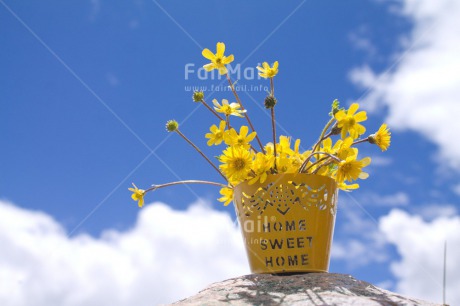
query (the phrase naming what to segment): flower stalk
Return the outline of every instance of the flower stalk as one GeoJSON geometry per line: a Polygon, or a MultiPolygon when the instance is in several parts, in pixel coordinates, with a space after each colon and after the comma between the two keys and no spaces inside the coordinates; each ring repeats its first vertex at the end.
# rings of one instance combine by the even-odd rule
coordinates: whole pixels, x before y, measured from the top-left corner
{"type": "Polygon", "coordinates": [[[181,181],[169,182],[169,183],[154,185],[151,187],[145,190],[145,192],[153,191],[159,189],[167,187],[176,185],[189,184],[204,184],[216,186],[224,188],[228,188],[228,186],[224,184],[219,183],[210,181],[198,180],[183,180],[181,181]]]}
{"type": "Polygon", "coordinates": [[[224,120],[219,114],[206,103],[204,99],[200,101],[202,102],[201,103],[212,113],[220,120],[224,120]]]}
{"type": "MultiPolygon", "coordinates": [[[[242,110],[246,110],[245,109],[240,99],[238,94],[235,89],[233,83],[230,78],[228,74],[229,73],[226,73],[226,77],[230,87],[234,95],[242,110]]],[[[255,131],[255,129],[249,117],[245,111],[245,113],[244,115],[250,127],[253,132],[255,131]]],[[[262,152],[265,153],[264,148],[260,139],[258,135],[256,135],[256,138],[258,143],[260,147],[262,152]]]]}
{"type": "Polygon", "coordinates": [[[228,182],[228,180],[224,175],[211,161],[194,143],[190,140],[177,128],[175,131],[177,133],[188,143],[207,161],[224,179],[224,180],[228,182]]]}

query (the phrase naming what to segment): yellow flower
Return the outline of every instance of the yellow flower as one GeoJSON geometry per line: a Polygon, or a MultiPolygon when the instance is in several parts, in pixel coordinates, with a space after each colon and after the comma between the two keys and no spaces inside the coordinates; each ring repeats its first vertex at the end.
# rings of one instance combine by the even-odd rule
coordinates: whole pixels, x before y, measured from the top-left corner
{"type": "Polygon", "coordinates": [[[141,207],[144,205],[144,200],[145,190],[139,189],[136,187],[134,183],[131,184],[135,187],[133,188],[128,188],[129,191],[133,192],[133,194],[131,196],[134,201],[138,201],[138,206],[141,207]]]}
{"type": "Polygon", "coordinates": [[[219,129],[216,125],[212,125],[210,128],[211,133],[209,133],[205,134],[205,137],[209,139],[207,143],[208,146],[217,145],[219,145],[224,139],[224,138],[226,123],[225,121],[221,121],[219,125],[219,129]]]}
{"type": "Polygon", "coordinates": [[[245,114],[246,110],[240,110],[240,107],[239,103],[234,102],[229,104],[227,99],[222,99],[222,105],[220,105],[216,99],[213,99],[214,108],[217,112],[225,114],[227,116],[233,115],[239,117],[245,117],[241,114],[245,114]]]}
{"type": "Polygon", "coordinates": [[[260,152],[258,152],[253,162],[252,169],[255,174],[255,176],[250,180],[249,181],[250,186],[258,181],[260,181],[260,183],[264,183],[267,178],[268,174],[267,172],[270,170],[273,165],[274,157],[273,155],[268,155],[268,156],[260,152]]]}
{"type": "Polygon", "coordinates": [[[282,156],[278,156],[276,160],[276,162],[278,173],[295,173],[299,170],[298,166],[293,163],[294,159],[286,156],[286,155],[282,156]]]}
{"type": "Polygon", "coordinates": [[[391,134],[388,129],[386,124],[382,124],[378,131],[376,133],[369,136],[368,139],[371,144],[375,144],[379,146],[379,147],[382,151],[386,151],[390,145],[391,141],[391,134]]]}
{"type": "MultiPolygon", "coordinates": [[[[290,152],[291,157],[292,161],[292,165],[298,168],[302,165],[306,158],[310,155],[311,151],[305,151],[302,153],[300,153],[300,139],[297,139],[295,142],[294,146],[294,150],[290,150],[293,152],[290,152]]],[[[307,166],[311,163],[309,163],[305,166],[309,167],[307,166]]]]}
{"type": "Polygon", "coordinates": [[[362,111],[356,114],[355,113],[359,107],[359,103],[353,103],[348,110],[347,114],[342,110],[338,111],[335,115],[335,119],[337,120],[338,124],[338,128],[341,128],[341,136],[343,140],[346,136],[347,132],[348,132],[350,136],[354,139],[358,138],[360,135],[364,134],[366,130],[364,126],[358,123],[364,121],[367,119],[366,111],[362,111]]]}
{"type": "Polygon", "coordinates": [[[349,156],[353,155],[357,156],[358,152],[358,148],[353,148],[351,147],[353,143],[353,139],[352,137],[348,137],[343,140],[338,140],[335,146],[334,145],[335,153],[339,159],[344,160],[349,156]]]}
{"type": "Polygon", "coordinates": [[[241,126],[239,134],[233,128],[227,131],[224,136],[224,140],[227,145],[232,146],[241,146],[245,148],[245,149],[249,149],[250,147],[250,143],[256,136],[256,132],[253,132],[248,135],[249,130],[248,127],[243,125],[244,126],[241,126]]]}
{"type": "Polygon", "coordinates": [[[207,48],[202,51],[202,55],[206,58],[211,61],[211,63],[204,65],[203,68],[207,71],[211,71],[214,69],[218,69],[220,74],[222,75],[227,73],[227,70],[225,66],[226,65],[230,63],[234,60],[234,56],[233,55],[227,56],[229,57],[224,56],[225,48],[225,44],[221,42],[218,42],[216,46],[216,54],[215,54],[207,48]]]}
{"type": "Polygon", "coordinates": [[[347,157],[345,160],[343,160],[339,163],[336,175],[336,180],[338,184],[342,183],[346,180],[351,182],[358,179],[365,179],[369,176],[366,172],[362,172],[362,168],[363,168],[370,164],[371,158],[367,157],[360,160],[356,160],[356,155],[347,157]]]}
{"type": "Polygon", "coordinates": [[[261,67],[258,66],[257,68],[259,71],[259,76],[263,77],[264,78],[273,78],[278,72],[278,61],[275,61],[271,68],[267,62],[263,62],[261,67]]]}
{"type": "Polygon", "coordinates": [[[286,136],[283,136],[283,135],[279,137],[279,142],[276,147],[277,149],[277,154],[281,155],[292,154],[293,154],[293,150],[290,148],[291,142],[291,138],[286,136]]]}
{"type": "Polygon", "coordinates": [[[223,196],[217,200],[224,203],[224,206],[226,206],[233,200],[234,192],[232,188],[225,187],[220,190],[220,194],[223,196]]]}
{"type": "Polygon", "coordinates": [[[219,158],[219,160],[222,164],[219,166],[221,170],[226,177],[233,182],[239,182],[243,181],[248,178],[249,173],[251,170],[253,159],[253,153],[247,150],[242,147],[228,147],[219,158]]]}
{"type": "MultiPolygon", "coordinates": [[[[335,154],[337,150],[337,148],[336,148],[338,141],[333,147],[332,144],[332,139],[330,138],[326,138],[326,139],[322,141],[322,148],[318,151],[330,154],[335,154]]],[[[319,159],[318,158],[318,157],[315,158],[319,159]]]]}

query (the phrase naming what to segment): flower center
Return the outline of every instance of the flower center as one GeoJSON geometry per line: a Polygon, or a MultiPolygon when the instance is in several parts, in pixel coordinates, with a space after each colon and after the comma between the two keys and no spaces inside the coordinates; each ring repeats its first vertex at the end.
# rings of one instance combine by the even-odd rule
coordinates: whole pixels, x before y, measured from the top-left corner
{"type": "Polygon", "coordinates": [[[239,170],[243,170],[245,167],[246,163],[244,159],[240,158],[236,158],[233,163],[234,168],[239,171],[239,170]]]}
{"type": "Polygon", "coordinates": [[[222,63],[222,59],[219,57],[217,58],[216,58],[215,62],[216,60],[216,64],[221,64],[222,63]]]}
{"type": "Polygon", "coordinates": [[[347,163],[342,166],[342,171],[345,173],[349,173],[352,167],[353,166],[349,163],[347,163]]]}
{"type": "Polygon", "coordinates": [[[356,121],[354,117],[352,116],[348,116],[347,120],[349,125],[352,126],[356,124],[356,121]]]}
{"type": "Polygon", "coordinates": [[[227,115],[231,115],[232,113],[232,109],[229,105],[225,105],[223,111],[224,109],[225,114],[227,115]]]}

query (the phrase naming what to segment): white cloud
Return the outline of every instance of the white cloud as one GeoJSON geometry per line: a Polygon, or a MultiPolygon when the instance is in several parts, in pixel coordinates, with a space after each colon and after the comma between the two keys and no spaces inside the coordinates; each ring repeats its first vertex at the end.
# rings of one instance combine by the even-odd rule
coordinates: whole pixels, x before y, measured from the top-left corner
{"type": "Polygon", "coordinates": [[[417,131],[439,146],[440,157],[436,160],[460,170],[460,142],[455,141],[455,132],[460,130],[460,120],[456,119],[460,111],[460,104],[458,100],[460,96],[460,57],[460,1],[454,0],[422,1],[414,0],[404,0],[399,12],[405,15],[413,21],[413,31],[403,44],[408,53],[396,55],[401,58],[395,69],[385,74],[378,75],[367,66],[356,69],[350,73],[350,77],[353,82],[366,88],[372,89],[365,101],[364,107],[371,111],[379,110],[383,105],[388,107],[388,123],[394,129],[417,131]]]}
{"type": "Polygon", "coordinates": [[[398,279],[396,287],[398,292],[423,299],[440,302],[442,298],[442,279],[443,263],[444,241],[448,242],[447,253],[447,303],[451,305],[460,305],[460,273],[460,260],[460,220],[460,216],[450,217],[440,217],[430,222],[423,221],[422,217],[411,215],[398,209],[393,209],[389,214],[380,220],[380,229],[386,236],[389,242],[394,244],[401,257],[399,261],[392,263],[391,270],[398,279]]]}
{"type": "Polygon", "coordinates": [[[240,232],[227,213],[214,210],[204,203],[195,203],[185,211],[176,211],[164,204],[158,203],[148,205],[140,211],[138,219],[132,229],[124,232],[113,230],[105,231],[99,239],[83,234],[68,239],[62,226],[45,213],[21,209],[9,203],[0,201],[0,284],[0,305],[30,305],[32,300],[34,305],[153,305],[170,302],[194,294],[210,283],[248,273],[249,271],[240,232]]]}
{"type": "Polygon", "coordinates": [[[428,204],[430,205],[426,205],[419,207],[413,207],[413,211],[414,211],[421,216],[426,219],[431,220],[441,217],[449,217],[454,216],[458,214],[457,208],[455,206],[447,204],[448,205],[436,204],[428,204]]]}

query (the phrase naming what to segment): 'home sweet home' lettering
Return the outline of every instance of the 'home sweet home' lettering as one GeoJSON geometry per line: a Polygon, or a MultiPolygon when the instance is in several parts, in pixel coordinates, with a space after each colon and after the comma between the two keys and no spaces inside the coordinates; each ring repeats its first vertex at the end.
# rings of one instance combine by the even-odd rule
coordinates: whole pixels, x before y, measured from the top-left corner
{"type": "Polygon", "coordinates": [[[275,258],[271,257],[265,257],[265,261],[266,267],[274,267],[274,263],[277,267],[292,266],[298,266],[299,264],[299,257],[300,259],[300,265],[304,265],[302,266],[308,265],[308,254],[301,254],[299,255],[291,255],[293,256],[288,255],[286,260],[286,258],[282,256],[280,256],[275,258]]]}
{"type": "MultiPolygon", "coordinates": [[[[295,230],[301,231],[305,231],[306,229],[306,220],[304,219],[300,219],[297,224],[294,220],[290,221],[286,220],[284,224],[285,226],[285,230],[288,231],[297,231],[295,230]]],[[[282,231],[283,229],[283,223],[281,222],[275,222],[269,223],[271,222],[266,222],[262,225],[264,233],[265,232],[278,231],[282,231]]]]}
{"type": "MultiPolygon", "coordinates": [[[[260,247],[262,251],[289,249],[301,249],[312,248],[313,240],[313,236],[299,236],[295,237],[291,237],[260,239],[260,247]]],[[[293,254],[282,256],[265,256],[265,264],[266,268],[283,267],[307,266],[309,263],[308,253],[303,252],[298,254],[293,254]]],[[[262,225],[262,231],[267,233],[282,232],[291,233],[306,231],[307,223],[305,219],[299,220],[286,220],[282,222],[264,222],[262,225]]]]}

